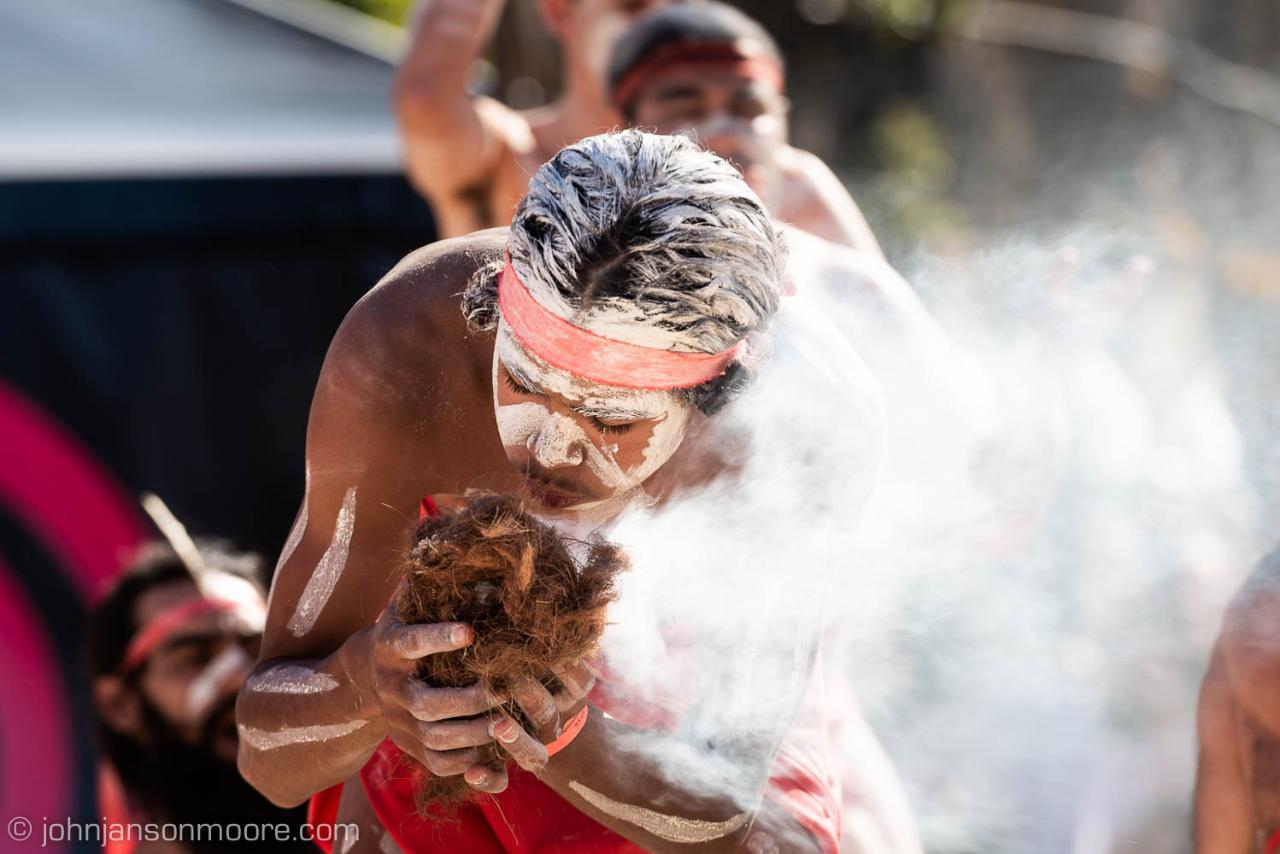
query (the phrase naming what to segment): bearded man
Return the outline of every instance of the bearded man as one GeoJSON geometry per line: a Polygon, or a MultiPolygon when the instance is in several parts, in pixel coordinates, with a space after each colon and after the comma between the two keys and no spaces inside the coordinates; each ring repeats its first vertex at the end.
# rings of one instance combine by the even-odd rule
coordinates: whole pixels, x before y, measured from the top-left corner
{"type": "Polygon", "coordinates": [[[110,841],[109,852],[206,852],[245,849],[220,835],[231,825],[290,826],[288,834],[271,834],[277,848],[304,851],[313,845],[301,840],[302,815],[281,810],[248,785],[236,770],[238,739],[234,718],[235,699],[256,658],[267,608],[257,576],[262,560],[209,543],[200,549],[205,572],[200,584],[173,548],[155,543],[143,550],[90,616],[90,667],[99,741],[111,773],[122,786],[125,803],[110,805],[111,818],[121,823],[212,826],[207,838],[165,842],[158,831],[110,841]]]}

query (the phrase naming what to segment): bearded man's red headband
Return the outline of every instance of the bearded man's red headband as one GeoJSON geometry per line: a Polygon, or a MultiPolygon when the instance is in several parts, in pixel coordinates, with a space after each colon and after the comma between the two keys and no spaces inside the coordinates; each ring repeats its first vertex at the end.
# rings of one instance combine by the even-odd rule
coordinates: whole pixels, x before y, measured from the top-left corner
{"type": "Polygon", "coordinates": [[[498,305],[503,320],[517,339],[532,353],[551,366],[599,383],[629,389],[660,390],[690,388],[720,377],[729,365],[745,351],[745,339],[726,351],[714,354],[680,352],[633,344],[606,337],[578,327],[548,310],[536,301],[514,271],[509,254],[498,287],[498,305]]]}
{"type": "Polygon", "coordinates": [[[733,42],[674,42],[661,46],[635,65],[619,78],[612,88],[612,97],[615,104],[624,109],[629,107],[643,83],[657,73],[677,68],[702,68],[711,65],[732,71],[744,77],[761,80],[771,85],[780,93],[783,88],[784,78],[782,66],[773,58],[765,54],[750,51],[740,44],[733,42]]]}

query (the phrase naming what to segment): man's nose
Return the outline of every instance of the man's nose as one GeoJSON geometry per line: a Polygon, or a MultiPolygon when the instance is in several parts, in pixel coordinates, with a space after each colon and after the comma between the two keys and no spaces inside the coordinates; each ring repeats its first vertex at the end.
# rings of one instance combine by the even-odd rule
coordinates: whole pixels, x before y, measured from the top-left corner
{"type": "Polygon", "coordinates": [[[543,467],[548,469],[574,467],[584,462],[586,437],[574,421],[567,416],[554,412],[530,438],[529,449],[538,463],[543,467]]]}
{"type": "Polygon", "coordinates": [[[705,147],[710,148],[723,158],[728,159],[740,153],[744,140],[750,133],[750,127],[723,110],[719,110],[701,121],[697,126],[697,133],[705,147]]]}

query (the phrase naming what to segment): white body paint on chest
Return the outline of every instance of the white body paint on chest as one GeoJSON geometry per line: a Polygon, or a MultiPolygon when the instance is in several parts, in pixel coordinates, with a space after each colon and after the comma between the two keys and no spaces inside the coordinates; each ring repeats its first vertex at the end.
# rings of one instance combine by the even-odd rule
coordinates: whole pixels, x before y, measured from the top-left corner
{"type": "Polygon", "coordinates": [[[295,727],[289,727],[274,731],[268,731],[240,724],[238,730],[241,738],[255,750],[267,751],[298,744],[319,742],[343,737],[364,727],[368,722],[361,720],[338,724],[295,727]]]}
{"type": "Polygon", "coordinates": [[[383,854],[404,854],[403,850],[395,841],[389,832],[384,832],[379,842],[379,851],[383,854]]]}
{"type": "Polygon", "coordinates": [[[354,530],[357,492],[356,487],[350,487],[346,492],[336,520],[334,532],[330,542],[301,594],[295,611],[286,626],[295,637],[302,637],[312,629],[333,592],[345,567],[354,530]]]}
{"type": "Polygon", "coordinates": [[[247,690],[257,693],[274,694],[301,695],[323,693],[338,687],[338,681],[328,674],[303,665],[279,663],[249,678],[246,684],[247,690]]]}
{"type": "Polygon", "coordinates": [[[666,841],[687,844],[701,843],[724,837],[744,826],[751,816],[746,811],[723,821],[717,822],[672,816],[637,805],[618,802],[575,781],[569,781],[570,788],[592,806],[610,816],[633,825],[666,841]]]}
{"type": "Polygon", "coordinates": [[[243,648],[233,643],[216,656],[190,684],[187,695],[186,709],[189,720],[203,721],[213,704],[219,697],[219,689],[231,676],[245,672],[252,667],[253,662],[243,648]]]}

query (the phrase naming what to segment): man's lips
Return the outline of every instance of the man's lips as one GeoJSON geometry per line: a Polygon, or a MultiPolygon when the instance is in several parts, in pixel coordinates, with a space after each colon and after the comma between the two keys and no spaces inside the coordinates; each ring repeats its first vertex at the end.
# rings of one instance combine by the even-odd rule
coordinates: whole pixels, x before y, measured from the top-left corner
{"type": "Polygon", "coordinates": [[[525,482],[526,489],[535,500],[547,507],[553,509],[563,509],[583,502],[584,498],[576,493],[559,488],[533,476],[527,476],[525,482]]]}

